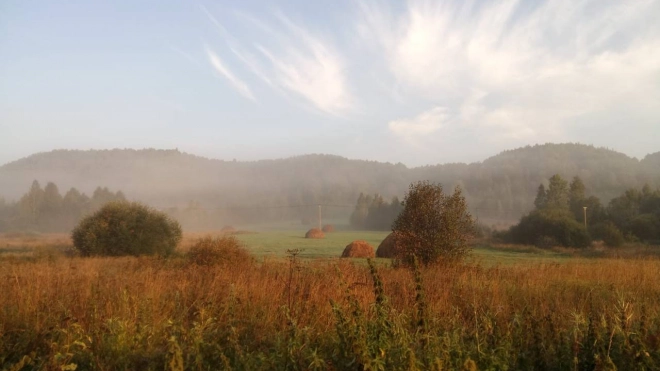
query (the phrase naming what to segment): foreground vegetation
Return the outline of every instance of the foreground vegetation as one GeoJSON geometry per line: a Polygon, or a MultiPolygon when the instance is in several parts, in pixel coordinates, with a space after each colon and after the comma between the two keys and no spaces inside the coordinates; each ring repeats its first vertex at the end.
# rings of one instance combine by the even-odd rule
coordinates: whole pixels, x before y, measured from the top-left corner
{"type": "MultiPolygon", "coordinates": [[[[291,254],[288,259],[246,259],[244,255],[226,254],[226,259],[216,256],[211,265],[181,254],[170,258],[70,258],[38,247],[38,241],[29,243],[39,252],[28,259],[14,253],[0,255],[0,365],[7,369],[110,369],[397,369],[658,369],[660,357],[660,261],[653,259],[599,259],[572,257],[557,252],[548,259],[545,251],[508,249],[508,255],[537,254],[538,260],[484,265],[473,263],[423,268],[415,271],[391,268],[386,264],[354,264],[346,260],[301,260],[291,254]]],[[[507,247],[493,248],[491,257],[507,251],[507,247]]],[[[488,250],[476,249],[477,255],[488,250]]]]}

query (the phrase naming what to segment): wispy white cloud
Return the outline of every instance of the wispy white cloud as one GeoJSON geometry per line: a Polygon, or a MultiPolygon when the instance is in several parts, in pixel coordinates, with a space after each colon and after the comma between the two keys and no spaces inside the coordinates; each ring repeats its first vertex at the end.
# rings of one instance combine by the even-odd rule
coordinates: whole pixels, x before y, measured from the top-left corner
{"type": "Polygon", "coordinates": [[[345,72],[345,63],[341,53],[332,47],[329,42],[316,36],[312,32],[297,24],[278,11],[273,14],[274,22],[268,23],[241,12],[233,12],[237,19],[243,22],[245,26],[254,28],[261,37],[257,37],[253,40],[236,40],[207,9],[202,8],[227,43],[232,54],[252,73],[265,83],[279,92],[283,91],[301,98],[318,110],[335,115],[344,115],[354,107],[355,100],[350,93],[345,72]]]}
{"type": "MultiPolygon", "coordinates": [[[[660,69],[660,28],[653,15],[660,11],[659,0],[610,1],[604,0],[561,0],[545,1],[535,5],[518,0],[478,3],[474,1],[413,1],[408,1],[403,12],[396,13],[385,4],[366,1],[360,3],[357,29],[367,47],[378,51],[398,85],[408,94],[447,108],[447,121],[453,125],[489,135],[488,140],[517,141],[566,140],[566,131],[596,115],[606,112],[634,112],[647,118],[660,116],[660,108],[652,106],[651,101],[660,101],[660,85],[657,79],[660,69]]],[[[391,122],[389,130],[410,136],[411,132],[393,129],[391,122]]],[[[425,130],[418,130],[418,135],[429,135],[425,130]]],[[[425,113],[408,120],[412,123],[425,113]]]]}
{"type": "Polygon", "coordinates": [[[217,55],[207,47],[204,48],[211,64],[217,72],[230,82],[231,85],[243,96],[251,100],[256,101],[256,100],[249,86],[228,69],[218,55],[217,55]]]}

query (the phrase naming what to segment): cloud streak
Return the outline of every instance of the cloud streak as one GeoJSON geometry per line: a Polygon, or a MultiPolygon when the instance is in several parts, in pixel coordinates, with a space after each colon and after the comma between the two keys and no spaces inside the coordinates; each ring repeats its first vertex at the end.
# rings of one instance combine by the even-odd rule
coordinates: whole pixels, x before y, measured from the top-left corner
{"type": "Polygon", "coordinates": [[[240,79],[233,73],[229,70],[223,62],[218,55],[217,55],[206,46],[205,51],[208,57],[209,61],[215,70],[217,72],[229,82],[238,93],[247,98],[253,101],[257,101],[248,85],[240,79]]]}
{"type": "Polygon", "coordinates": [[[310,31],[295,23],[280,12],[275,12],[273,16],[274,22],[268,23],[241,12],[235,12],[236,18],[253,33],[260,35],[252,40],[236,40],[206,8],[202,8],[227,44],[234,57],[248,70],[270,87],[279,92],[298,97],[320,111],[339,116],[344,115],[352,109],[355,100],[350,93],[345,72],[345,64],[343,56],[327,42],[316,36],[310,31]]]}

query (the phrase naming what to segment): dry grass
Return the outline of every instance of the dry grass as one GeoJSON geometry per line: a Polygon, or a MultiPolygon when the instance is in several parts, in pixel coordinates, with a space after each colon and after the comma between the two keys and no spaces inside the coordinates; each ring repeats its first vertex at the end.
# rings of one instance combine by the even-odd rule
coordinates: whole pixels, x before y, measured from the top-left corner
{"type": "Polygon", "coordinates": [[[266,261],[258,264],[241,258],[222,265],[190,265],[185,257],[165,258],[81,258],[56,255],[47,259],[0,259],[0,368],[8,367],[28,356],[34,368],[55,369],[74,362],[82,369],[170,369],[180,359],[185,368],[217,368],[224,364],[240,369],[350,369],[337,352],[341,349],[351,352],[359,348],[361,336],[365,336],[365,351],[356,359],[378,361],[382,350],[385,368],[407,368],[398,357],[397,338],[413,353],[420,369],[429,369],[438,361],[447,369],[460,368],[468,360],[474,360],[479,368],[537,369],[543,365],[552,369],[571,369],[597,362],[611,362],[621,369],[636,362],[647,362],[653,370],[660,359],[660,260],[573,258],[564,264],[548,263],[486,267],[475,265],[434,266],[420,270],[417,279],[411,271],[380,266],[377,278],[365,266],[338,259],[332,262],[266,261]],[[356,339],[341,333],[355,329],[356,339]]]}

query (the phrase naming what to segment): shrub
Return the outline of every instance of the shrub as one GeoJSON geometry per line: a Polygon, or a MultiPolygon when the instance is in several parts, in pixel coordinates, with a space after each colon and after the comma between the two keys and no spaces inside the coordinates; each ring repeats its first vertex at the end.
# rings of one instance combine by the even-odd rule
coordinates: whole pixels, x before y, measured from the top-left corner
{"type": "Polygon", "coordinates": [[[549,249],[558,245],[556,239],[550,236],[547,236],[543,235],[545,236],[540,236],[537,240],[535,244],[536,247],[544,249],[549,249]]]}
{"type": "Polygon", "coordinates": [[[571,213],[567,210],[551,209],[553,210],[536,210],[525,216],[521,220],[519,224],[511,228],[508,234],[510,242],[525,244],[536,244],[540,236],[545,236],[553,238],[557,244],[566,247],[584,248],[590,245],[591,239],[585,227],[574,219],[571,213]]]}
{"type": "Polygon", "coordinates": [[[630,229],[633,234],[641,240],[644,241],[654,240],[660,236],[660,219],[656,215],[647,213],[639,215],[632,220],[630,224],[630,229]]]}
{"type": "Polygon", "coordinates": [[[603,241],[607,246],[612,247],[619,247],[623,245],[625,241],[624,237],[622,233],[612,222],[605,223],[602,233],[602,237],[603,241]]]}
{"type": "Polygon", "coordinates": [[[179,223],[171,219],[163,213],[139,203],[120,201],[108,203],[96,212],[80,221],[71,234],[74,247],[82,256],[98,255],[111,256],[134,255],[168,255],[172,253],[182,238],[182,232],[179,223]]]}
{"type": "Polygon", "coordinates": [[[474,222],[467,209],[467,204],[458,186],[452,195],[446,195],[441,185],[425,181],[411,184],[403,203],[404,207],[393,224],[394,237],[397,248],[396,257],[401,263],[411,266],[415,257],[424,265],[443,260],[448,261],[462,259],[469,251],[468,240],[474,232],[474,222]]]}
{"type": "Polygon", "coordinates": [[[245,250],[239,240],[232,236],[215,237],[207,236],[197,240],[193,246],[189,250],[185,255],[192,263],[205,266],[223,264],[232,264],[241,265],[252,261],[250,254],[245,250]]]}
{"type": "Polygon", "coordinates": [[[595,225],[591,229],[593,234],[595,238],[600,239],[604,242],[606,246],[611,247],[619,247],[623,245],[625,241],[624,235],[620,230],[614,223],[610,221],[606,221],[595,225]]]}

